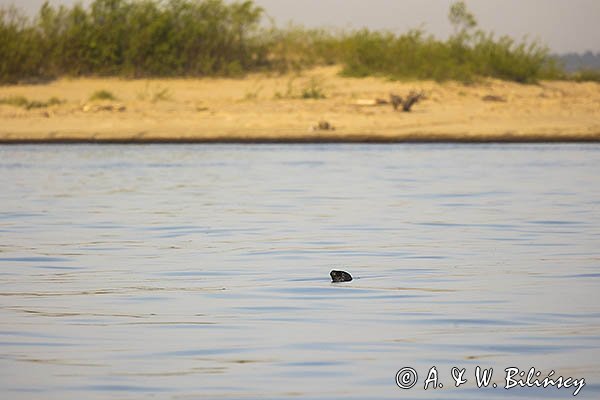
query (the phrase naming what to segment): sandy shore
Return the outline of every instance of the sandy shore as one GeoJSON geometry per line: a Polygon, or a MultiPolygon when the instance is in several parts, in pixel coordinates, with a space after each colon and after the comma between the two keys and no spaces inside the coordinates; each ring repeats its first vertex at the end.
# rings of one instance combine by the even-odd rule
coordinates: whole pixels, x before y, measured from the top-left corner
{"type": "Polygon", "coordinates": [[[441,84],[427,81],[409,82],[396,82],[375,78],[344,78],[337,75],[338,67],[327,67],[307,71],[300,75],[272,76],[258,74],[242,79],[170,79],[148,80],[94,79],[63,79],[41,85],[0,86],[0,99],[23,96],[30,100],[46,101],[54,96],[65,102],[45,108],[28,109],[7,104],[0,104],[0,142],[97,141],[121,142],[184,141],[212,142],[349,141],[600,141],[600,83],[544,82],[538,85],[524,85],[494,80],[467,86],[453,82],[441,84]],[[424,91],[428,97],[408,113],[394,111],[391,105],[368,105],[376,98],[388,99],[390,91],[404,96],[412,90],[424,91]],[[109,90],[117,99],[112,101],[89,101],[90,96],[97,90],[109,90]],[[326,99],[301,99],[302,92],[310,86],[325,95],[326,99]],[[313,129],[322,120],[328,121],[336,130],[313,129]],[[484,100],[485,96],[493,96],[496,101],[484,100]]]}

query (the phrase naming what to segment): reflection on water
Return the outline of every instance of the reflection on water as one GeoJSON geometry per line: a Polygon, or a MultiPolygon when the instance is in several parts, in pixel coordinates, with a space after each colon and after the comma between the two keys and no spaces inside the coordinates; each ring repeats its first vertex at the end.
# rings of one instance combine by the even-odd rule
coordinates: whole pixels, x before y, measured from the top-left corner
{"type": "Polygon", "coordinates": [[[475,389],[473,381],[456,390],[449,374],[453,365],[468,369],[470,379],[475,366],[494,367],[496,383],[503,386],[503,370],[510,366],[587,379],[579,398],[599,398],[600,394],[600,147],[595,145],[525,146],[376,145],[238,146],[163,146],[0,146],[0,391],[12,399],[55,398],[200,398],[406,399],[411,398],[479,399],[483,397],[570,398],[572,389],[475,389]],[[408,365],[418,370],[422,383],[404,392],[394,384],[396,371],[408,365]],[[437,366],[444,389],[423,391],[422,381],[431,366],[437,366]],[[330,284],[329,270],[346,269],[358,279],[346,284],[330,284]]]}

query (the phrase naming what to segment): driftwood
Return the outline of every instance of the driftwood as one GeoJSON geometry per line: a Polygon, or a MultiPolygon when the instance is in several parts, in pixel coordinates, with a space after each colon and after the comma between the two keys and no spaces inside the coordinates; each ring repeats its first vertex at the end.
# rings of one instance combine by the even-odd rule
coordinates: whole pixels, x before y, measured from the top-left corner
{"type": "Polygon", "coordinates": [[[425,98],[424,92],[411,91],[406,98],[404,98],[393,93],[390,93],[389,100],[384,99],[380,98],[370,99],[362,99],[356,100],[354,104],[360,106],[376,106],[387,105],[391,104],[396,112],[400,109],[405,112],[410,112],[412,107],[417,103],[425,98]]]}
{"type": "Polygon", "coordinates": [[[115,112],[115,111],[122,112],[126,111],[126,107],[124,105],[120,104],[85,104],[82,108],[83,113],[84,112],[100,112],[104,111],[115,112]]]}
{"type": "Polygon", "coordinates": [[[399,96],[394,94],[390,94],[390,101],[394,109],[394,110],[398,110],[398,108],[403,104],[403,100],[402,97],[399,96]]]}
{"type": "Polygon", "coordinates": [[[417,103],[423,99],[425,99],[425,95],[423,91],[419,92],[411,91],[406,99],[392,93],[390,95],[390,101],[394,108],[394,110],[398,110],[401,105],[404,112],[410,112],[412,107],[417,103]]]}
{"type": "Polygon", "coordinates": [[[379,106],[391,104],[388,100],[380,98],[376,98],[374,99],[359,99],[354,102],[354,105],[361,106],[379,106]]]}
{"type": "Polygon", "coordinates": [[[496,95],[487,95],[483,97],[482,98],[483,101],[494,102],[504,102],[508,101],[504,97],[496,95]]]}

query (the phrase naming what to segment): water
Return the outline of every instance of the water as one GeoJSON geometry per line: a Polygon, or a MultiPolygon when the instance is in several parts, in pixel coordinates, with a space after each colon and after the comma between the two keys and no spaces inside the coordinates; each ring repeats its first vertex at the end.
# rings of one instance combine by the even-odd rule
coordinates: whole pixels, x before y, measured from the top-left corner
{"type": "Polygon", "coordinates": [[[205,398],[244,399],[390,399],[571,398],[574,389],[503,389],[506,367],[537,368],[545,378],[551,370],[564,377],[584,378],[586,385],[576,398],[596,399],[600,394],[600,145],[454,145],[128,146],[0,146],[0,394],[9,399],[182,399],[205,398]],[[395,386],[395,372],[404,367],[416,368],[420,383],[406,391],[395,386]],[[498,389],[475,388],[474,367],[493,368],[498,389]],[[347,284],[331,284],[328,275],[331,268],[343,268],[358,278],[347,284]],[[444,388],[423,390],[424,380],[435,365],[444,388]],[[450,372],[454,366],[466,369],[467,384],[455,389],[450,372]]]}

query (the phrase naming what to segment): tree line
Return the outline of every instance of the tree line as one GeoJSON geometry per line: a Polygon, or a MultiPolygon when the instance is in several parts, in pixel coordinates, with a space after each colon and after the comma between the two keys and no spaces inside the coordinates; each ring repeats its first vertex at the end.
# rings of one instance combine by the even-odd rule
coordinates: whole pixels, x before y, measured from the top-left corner
{"type": "Polygon", "coordinates": [[[566,73],[549,54],[546,47],[536,42],[518,42],[508,37],[496,37],[477,28],[477,22],[463,2],[453,3],[448,16],[454,27],[454,34],[444,42],[417,29],[403,34],[368,30],[338,31],[291,26],[278,28],[270,24],[264,10],[251,0],[227,2],[220,0],[95,0],[88,6],[53,6],[46,2],[34,18],[27,17],[23,11],[13,6],[0,8],[0,84],[51,79],[62,76],[120,76],[132,78],[165,77],[241,76],[248,72],[261,71],[283,72],[323,64],[342,64],[344,75],[355,76],[379,75],[395,79],[424,79],[472,81],[480,77],[492,77],[526,83],[544,79],[565,78],[566,73]]]}

